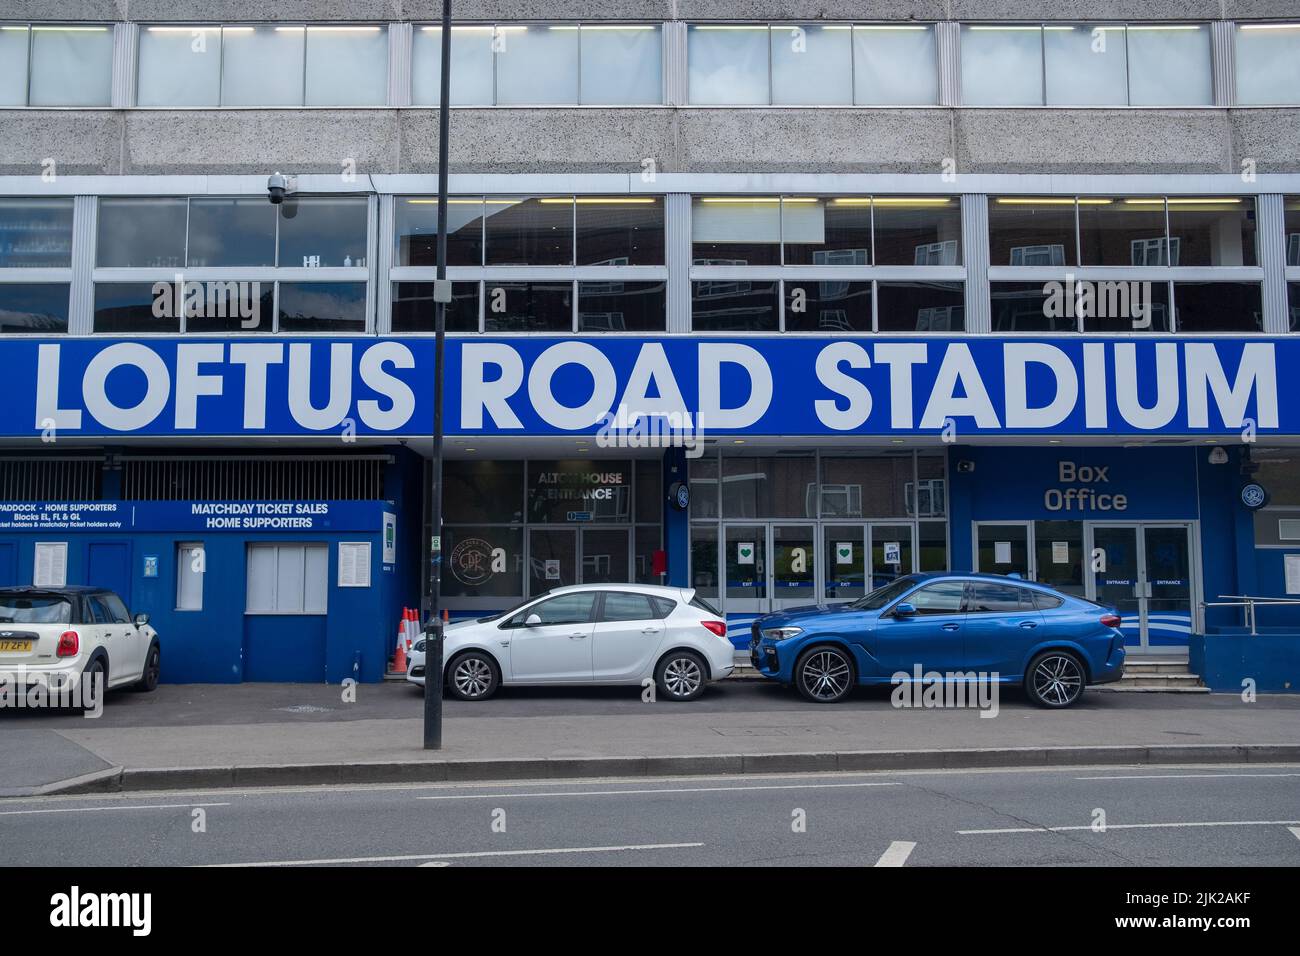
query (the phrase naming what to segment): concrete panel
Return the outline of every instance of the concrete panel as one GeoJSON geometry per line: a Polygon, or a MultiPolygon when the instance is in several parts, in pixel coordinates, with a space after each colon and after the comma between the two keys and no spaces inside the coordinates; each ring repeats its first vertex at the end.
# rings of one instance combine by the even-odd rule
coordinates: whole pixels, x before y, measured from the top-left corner
{"type": "MultiPolygon", "coordinates": [[[[663,109],[500,109],[452,111],[451,164],[452,172],[640,172],[643,158],[654,158],[658,171],[674,172],[672,110],[663,109]]],[[[436,172],[438,150],[438,112],[434,110],[407,110],[402,115],[400,171],[410,173],[436,172]]]]}
{"type": "Polygon", "coordinates": [[[7,110],[0,113],[0,174],[19,175],[39,175],[46,159],[54,159],[56,174],[113,174],[118,172],[122,131],[122,113],[104,110],[71,111],[53,110],[37,111],[7,110]]]}
{"type": "Polygon", "coordinates": [[[683,109],[679,115],[681,162],[683,171],[726,171],[771,172],[779,171],[941,173],[944,158],[954,155],[951,134],[951,111],[940,109],[911,110],[837,109],[683,109]]]}
{"type": "MultiPolygon", "coordinates": [[[[453,17],[457,20],[613,20],[660,21],[672,19],[672,0],[472,0],[468,2],[456,0],[453,4],[453,17]]],[[[442,5],[438,0],[401,0],[403,19],[416,21],[441,19],[442,5]]]]}
{"type": "Polygon", "coordinates": [[[1223,0],[1225,19],[1245,20],[1254,19],[1271,19],[1300,20],[1300,8],[1294,0],[1223,0]]]}
{"type": "Polygon", "coordinates": [[[1208,20],[1221,18],[1220,0],[951,0],[951,19],[965,21],[1032,20],[1062,20],[1080,22],[1115,20],[1208,20]]]}
{"type": "Polygon", "coordinates": [[[1231,173],[1230,128],[1225,110],[1111,110],[965,109],[957,111],[957,173],[999,172],[1076,173],[1088,174],[1231,173]]]}
{"type": "Polygon", "coordinates": [[[385,21],[402,19],[400,0],[278,0],[272,5],[260,0],[129,0],[130,19],[139,22],[227,22],[273,20],[278,21],[385,21]]]}
{"type": "Polygon", "coordinates": [[[21,20],[25,19],[48,21],[58,20],[71,21],[113,21],[126,19],[127,0],[62,0],[56,5],[47,0],[6,0],[0,12],[0,20],[21,20]]]}
{"type": "Polygon", "coordinates": [[[216,173],[268,173],[277,169],[297,173],[342,172],[344,160],[353,159],[358,174],[393,172],[399,154],[397,112],[389,110],[216,110],[212,111],[133,111],[127,114],[122,172],[141,174],[216,173]]]}
{"type": "Polygon", "coordinates": [[[746,20],[780,22],[792,21],[847,20],[867,21],[880,20],[941,20],[946,18],[946,3],[941,0],[872,0],[865,2],[850,0],[677,0],[678,20],[746,20]]]}
{"type": "Polygon", "coordinates": [[[1300,109],[1295,108],[1233,110],[1230,114],[1233,146],[1233,171],[1240,171],[1243,159],[1255,159],[1257,172],[1300,172],[1300,109]]]}

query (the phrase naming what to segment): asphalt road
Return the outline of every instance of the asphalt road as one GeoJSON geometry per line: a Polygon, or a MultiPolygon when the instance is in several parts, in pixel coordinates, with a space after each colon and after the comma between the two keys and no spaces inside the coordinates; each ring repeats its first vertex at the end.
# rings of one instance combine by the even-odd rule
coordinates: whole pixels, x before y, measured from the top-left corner
{"type": "Polygon", "coordinates": [[[6,865],[201,865],[206,864],[464,866],[625,866],[902,865],[1149,866],[1300,865],[1300,765],[1114,768],[608,780],[100,795],[0,801],[0,840],[6,865]]]}

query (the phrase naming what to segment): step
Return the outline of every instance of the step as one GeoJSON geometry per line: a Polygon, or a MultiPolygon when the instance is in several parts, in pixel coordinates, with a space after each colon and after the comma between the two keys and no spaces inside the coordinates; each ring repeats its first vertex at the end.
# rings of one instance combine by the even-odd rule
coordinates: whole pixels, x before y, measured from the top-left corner
{"type": "Polygon", "coordinates": [[[1151,686],[1127,684],[1121,680],[1121,682],[1099,685],[1089,688],[1089,692],[1097,691],[1109,693],[1158,693],[1181,694],[1210,694],[1210,688],[1201,685],[1191,686],[1151,686]]]}
{"type": "Polygon", "coordinates": [[[1125,662],[1125,674],[1154,675],[1178,675],[1190,673],[1188,662],[1164,662],[1134,661],[1130,659],[1125,662]]]}

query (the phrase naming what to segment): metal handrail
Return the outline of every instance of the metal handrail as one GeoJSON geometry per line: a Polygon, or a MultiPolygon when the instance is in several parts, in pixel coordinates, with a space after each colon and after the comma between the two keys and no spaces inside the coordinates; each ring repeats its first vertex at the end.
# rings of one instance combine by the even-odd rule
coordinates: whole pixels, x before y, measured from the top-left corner
{"type": "Polygon", "coordinates": [[[1289,598],[1261,597],[1242,595],[1218,595],[1222,599],[1232,599],[1215,602],[1198,602],[1202,609],[1210,607],[1242,607],[1244,616],[1243,625],[1249,627],[1251,636],[1257,636],[1257,626],[1256,609],[1257,605],[1272,606],[1279,606],[1300,605],[1300,598],[1289,598]]]}

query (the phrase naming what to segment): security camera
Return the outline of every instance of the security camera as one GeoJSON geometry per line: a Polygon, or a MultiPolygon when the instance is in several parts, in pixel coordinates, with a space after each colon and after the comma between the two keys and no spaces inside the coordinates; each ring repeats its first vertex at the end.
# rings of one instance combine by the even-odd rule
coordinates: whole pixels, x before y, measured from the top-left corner
{"type": "Polygon", "coordinates": [[[285,176],[277,172],[268,177],[267,185],[268,197],[271,204],[279,205],[284,202],[286,195],[291,194],[297,190],[297,177],[285,176]]]}
{"type": "Polygon", "coordinates": [[[973,473],[975,470],[975,462],[968,460],[959,460],[956,465],[958,473],[973,473]]]}

